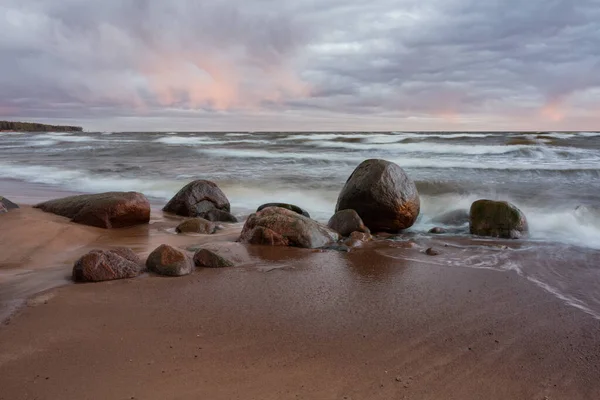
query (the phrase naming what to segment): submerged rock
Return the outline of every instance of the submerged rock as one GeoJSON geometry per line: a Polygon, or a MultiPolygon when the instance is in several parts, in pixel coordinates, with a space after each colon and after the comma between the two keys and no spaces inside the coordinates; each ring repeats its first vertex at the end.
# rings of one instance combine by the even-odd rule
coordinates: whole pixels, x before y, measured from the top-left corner
{"type": "Polygon", "coordinates": [[[230,213],[230,204],[228,199],[215,183],[207,180],[196,180],[183,187],[167,204],[163,209],[163,211],[189,217],[201,217],[206,219],[207,214],[214,210],[220,210],[230,213]]]}
{"type": "Polygon", "coordinates": [[[437,250],[433,248],[428,248],[425,252],[426,255],[431,256],[436,256],[440,254],[441,253],[437,250]]]}
{"type": "Polygon", "coordinates": [[[278,207],[287,209],[295,212],[308,218],[310,218],[310,217],[309,213],[305,210],[295,205],[290,204],[286,203],[268,203],[262,205],[258,207],[257,212],[259,212],[266,208],[271,207],[278,207]]]}
{"type": "Polygon", "coordinates": [[[208,234],[212,234],[216,232],[216,225],[212,222],[202,218],[192,218],[185,221],[181,223],[175,228],[177,233],[189,233],[208,234]]]}
{"type": "Polygon", "coordinates": [[[71,218],[72,222],[103,228],[120,228],[149,223],[150,217],[150,205],[147,199],[143,194],[136,192],[108,192],[97,194],[72,196],[45,202],[34,206],[44,211],[71,218]]]}
{"type": "Polygon", "coordinates": [[[417,189],[414,183],[398,165],[384,160],[372,159],[363,162],[356,168],[346,183],[339,196],[336,207],[336,211],[351,209],[355,210],[369,229],[373,232],[396,232],[411,227],[418,217],[420,210],[420,200],[417,189]]]}
{"type": "Polygon", "coordinates": [[[200,249],[195,253],[193,258],[194,262],[197,267],[214,268],[220,268],[233,267],[235,263],[221,256],[215,252],[208,249],[200,249]]]}
{"type": "Polygon", "coordinates": [[[429,233],[434,234],[443,234],[448,233],[448,230],[444,228],[440,227],[435,227],[431,229],[430,228],[429,233]]]}
{"type": "Polygon", "coordinates": [[[0,214],[5,213],[13,209],[18,209],[19,207],[18,205],[12,202],[6,198],[0,196],[0,214]]]}
{"type": "Polygon", "coordinates": [[[283,246],[283,245],[306,248],[317,248],[325,246],[337,241],[339,239],[339,235],[325,226],[311,219],[284,208],[276,207],[268,207],[257,213],[251,215],[246,222],[242,230],[239,242],[253,244],[270,244],[265,242],[271,241],[273,245],[283,246]]]}
{"type": "Polygon", "coordinates": [[[372,240],[372,236],[371,234],[367,232],[363,232],[355,231],[356,232],[352,232],[349,238],[355,240],[359,240],[364,242],[372,240]]]}
{"type": "Polygon", "coordinates": [[[153,251],[149,256],[146,262],[147,269],[160,275],[171,276],[183,276],[191,273],[193,269],[193,262],[190,256],[182,250],[177,249],[165,244],[163,244],[153,251]]]}
{"type": "Polygon", "coordinates": [[[352,209],[345,209],[337,212],[332,216],[328,223],[329,228],[337,232],[342,236],[346,237],[355,232],[361,232],[370,233],[370,229],[366,227],[363,221],[356,211],[352,209]]]}
{"type": "Polygon", "coordinates": [[[142,262],[138,256],[130,249],[126,248],[119,248],[107,251],[99,250],[94,250],[86,254],[76,261],[73,268],[72,275],[73,280],[77,282],[96,282],[137,277],[142,273],[144,269],[142,262]]]}
{"type": "Polygon", "coordinates": [[[442,214],[435,217],[431,219],[431,223],[432,222],[436,224],[440,224],[452,226],[461,226],[469,222],[469,211],[462,209],[457,209],[442,214]]]}
{"type": "Polygon", "coordinates": [[[472,204],[470,212],[470,232],[475,235],[501,238],[516,239],[520,238],[528,232],[528,224],[525,215],[517,207],[510,203],[505,201],[479,200],[472,204]]]}

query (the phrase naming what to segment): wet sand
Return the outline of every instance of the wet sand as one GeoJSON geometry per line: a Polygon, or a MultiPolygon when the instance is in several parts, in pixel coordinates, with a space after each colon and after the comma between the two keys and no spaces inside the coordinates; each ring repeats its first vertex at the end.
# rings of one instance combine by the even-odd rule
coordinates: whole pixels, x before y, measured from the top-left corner
{"type": "MultiPolygon", "coordinates": [[[[111,231],[74,225],[63,219],[27,207],[3,216],[0,240],[0,297],[3,308],[48,287],[67,284],[73,260],[90,249],[127,245],[143,256],[164,241],[182,247],[217,241],[231,247],[246,263],[240,267],[219,270],[197,269],[190,277],[168,278],[146,275],[136,279],[92,284],[70,284],[36,294],[0,328],[0,400],[37,399],[455,399],[600,399],[600,320],[568,304],[515,273],[486,269],[465,268],[451,260],[465,258],[464,249],[451,245],[459,239],[380,241],[346,253],[326,251],[236,245],[232,243],[241,227],[235,224],[216,236],[177,236],[171,232],[177,221],[154,211],[150,226],[111,231]],[[432,243],[443,250],[439,257],[423,255],[423,249],[432,243]]],[[[501,254],[498,246],[490,241],[489,248],[470,252],[501,254]]]]}

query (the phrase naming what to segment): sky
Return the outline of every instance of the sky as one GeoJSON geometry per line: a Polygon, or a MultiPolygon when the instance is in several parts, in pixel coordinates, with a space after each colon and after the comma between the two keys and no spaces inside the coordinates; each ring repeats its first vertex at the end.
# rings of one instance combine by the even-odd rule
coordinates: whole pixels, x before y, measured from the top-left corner
{"type": "Polygon", "coordinates": [[[0,119],[81,125],[87,130],[291,131],[372,130],[600,130],[600,0],[169,0],[0,0],[0,119]]]}

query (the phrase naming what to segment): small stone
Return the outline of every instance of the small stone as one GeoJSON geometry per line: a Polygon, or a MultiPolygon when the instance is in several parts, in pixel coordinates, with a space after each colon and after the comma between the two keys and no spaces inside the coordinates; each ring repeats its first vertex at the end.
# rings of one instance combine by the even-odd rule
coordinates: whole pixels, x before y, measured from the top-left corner
{"type": "Polygon", "coordinates": [[[429,233],[434,234],[444,234],[448,232],[447,229],[440,227],[435,227],[430,230],[429,229],[429,233]]]}
{"type": "Polygon", "coordinates": [[[440,254],[439,251],[438,251],[433,248],[429,248],[425,251],[425,255],[426,254],[430,256],[436,256],[440,254]]]}

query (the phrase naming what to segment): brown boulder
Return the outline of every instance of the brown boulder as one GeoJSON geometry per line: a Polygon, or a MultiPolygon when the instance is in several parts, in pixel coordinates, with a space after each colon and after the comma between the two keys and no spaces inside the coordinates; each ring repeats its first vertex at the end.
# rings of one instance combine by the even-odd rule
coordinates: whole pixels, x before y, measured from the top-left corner
{"type": "Polygon", "coordinates": [[[361,232],[370,233],[369,228],[367,228],[358,214],[355,210],[349,209],[345,209],[337,212],[332,216],[328,223],[328,227],[339,233],[340,235],[345,237],[349,236],[353,232],[361,232]]]}
{"type": "Polygon", "coordinates": [[[215,209],[210,210],[210,211],[202,213],[203,218],[209,221],[218,222],[222,222],[237,223],[238,221],[234,215],[229,212],[223,210],[215,209]]]}
{"type": "Polygon", "coordinates": [[[273,238],[273,245],[286,245],[295,247],[310,248],[317,248],[329,245],[335,242],[339,239],[339,235],[325,226],[311,219],[289,210],[278,207],[270,207],[250,216],[243,227],[240,239],[241,243],[249,243],[258,244],[255,242],[269,238],[273,238]],[[254,229],[263,227],[267,229],[254,229]]]}
{"type": "Polygon", "coordinates": [[[196,180],[183,187],[167,204],[162,211],[170,212],[178,215],[190,217],[200,217],[205,218],[206,214],[215,209],[230,212],[230,204],[228,199],[215,183],[207,180],[196,180]]]}
{"type": "Polygon", "coordinates": [[[266,208],[271,207],[279,207],[287,209],[291,211],[293,211],[306,217],[310,218],[310,214],[305,210],[295,205],[287,203],[269,203],[259,206],[256,212],[259,212],[266,208]]]}
{"type": "Polygon", "coordinates": [[[168,245],[163,244],[153,251],[148,257],[146,264],[148,270],[161,275],[170,276],[183,276],[191,273],[193,269],[193,262],[190,256],[183,251],[172,247],[168,245]]]}
{"type": "Polygon", "coordinates": [[[249,230],[243,231],[240,238],[240,242],[243,243],[258,245],[277,246],[289,246],[289,241],[281,235],[268,228],[261,226],[256,226],[249,230]]]}
{"type": "Polygon", "coordinates": [[[18,209],[19,207],[18,205],[12,202],[6,198],[0,196],[0,214],[5,213],[13,209],[18,209]]]}
{"type": "Polygon", "coordinates": [[[211,234],[215,233],[216,229],[216,225],[212,222],[202,218],[193,218],[184,221],[175,228],[177,233],[192,233],[207,234],[211,234]]]}
{"type": "Polygon", "coordinates": [[[81,257],[75,264],[73,268],[72,275],[73,280],[77,282],[96,282],[137,277],[142,273],[144,268],[142,263],[138,256],[130,249],[126,248],[119,248],[107,251],[99,250],[94,250],[81,257]]]}
{"type": "Polygon", "coordinates": [[[215,252],[208,249],[200,249],[195,253],[193,258],[194,262],[197,267],[214,268],[221,268],[232,267],[235,265],[231,261],[221,256],[215,252]]]}
{"type": "Polygon", "coordinates": [[[44,211],[71,218],[72,222],[103,228],[119,228],[148,223],[150,218],[150,205],[147,199],[143,194],[135,192],[108,192],[97,194],[72,196],[45,202],[34,206],[44,211]]]}
{"type": "Polygon", "coordinates": [[[338,198],[336,212],[340,210],[351,209],[355,210],[369,229],[373,232],[396,232],[411,227],[418,217],[420,210],[420,201],[418,192],[414,183],[398,165],[384,160],[372,159],[363,162],[357,167],[347,181],[338,198]]]}
{"type": "Polygon", "coordinates": [[[513,239],[517,239],[528,233],[528,224],[525,215],[514,205],[505,201],[479,200],[472,204],[470,211],[470,233],[475,235],[493,237],[513,239]]]}

